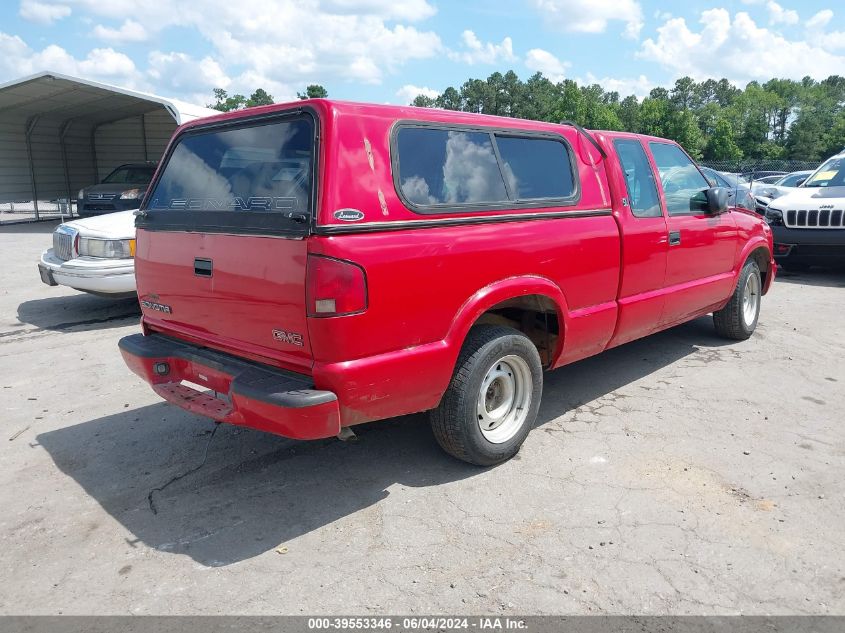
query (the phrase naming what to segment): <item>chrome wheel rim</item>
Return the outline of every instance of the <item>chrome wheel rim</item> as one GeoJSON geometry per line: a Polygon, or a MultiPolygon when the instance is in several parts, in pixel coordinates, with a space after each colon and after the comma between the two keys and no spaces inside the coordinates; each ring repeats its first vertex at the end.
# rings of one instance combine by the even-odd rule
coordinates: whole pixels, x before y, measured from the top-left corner
{"type": "Polygon", "coordinates": [[[745,285],[742,304],[743,308],[743,319],[746,327],[750,327],[756,318],[760,300],[760,288],[761,286],[759,276],[755,274],[750,274],[745,285]]]}
{"type": "Polygon", "coordinates": [[[522,427],[526,420],[531,402],[532,384],[530,368],[525,360],[515,355],[507,355],[494,362],[489,368],[482,381],[477,400],[477,418],[480,431],[489,442],[497,444],[503,443],[514,437],[522,427]]]}

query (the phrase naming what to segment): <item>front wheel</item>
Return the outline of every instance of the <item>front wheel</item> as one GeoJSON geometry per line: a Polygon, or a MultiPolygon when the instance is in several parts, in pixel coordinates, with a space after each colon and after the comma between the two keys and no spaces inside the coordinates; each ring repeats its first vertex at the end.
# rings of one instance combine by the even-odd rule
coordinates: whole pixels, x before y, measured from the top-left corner
{"type": "Polygon", "coordinates": [[[725,307],[713,314],[715,328],[721,336],[736,340],[746,340],[752,335],[758,322],[761,305],[762,287],[761,274],[758,264],[753,260],[748,260],[740,273],[736,288],[731,298],[725,307]]]}
{"type": "Polygon", "coordinates": [[[431,427],[438,442],[444,450],[459,459],[477,465],[488,466],[504,462],[517,453],[532,427],[538,411],[542,390],[542,366],[536,346],[523,334],[511,328],[487,325],[481,325],[472,329],[461,351],[452,380],[438,407],[430,413],[431,427]]]}

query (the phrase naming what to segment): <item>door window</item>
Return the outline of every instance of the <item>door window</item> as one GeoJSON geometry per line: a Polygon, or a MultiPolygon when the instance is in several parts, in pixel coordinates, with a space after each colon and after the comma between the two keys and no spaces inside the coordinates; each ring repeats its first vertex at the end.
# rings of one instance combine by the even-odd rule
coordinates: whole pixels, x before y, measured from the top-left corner
{"type": "Polygon", "coordinates": [[[660,217],[662,213],[660,208],[659,199],[652,170],[645,152],[640,142],[636,140],[618,139],[614,144],[624,172],[628,194],[629,205],[634,216],[642,218],[651,217],[660,217]]]}
{"type": "Polygon", "coordinates": [[[676,145],[667,143],[651,142],[649,145],[659,173],[669,215],[687,215],[701,213],[706,207],[706,198],[703,192],[711,186],[688,156],[676,145]]]}

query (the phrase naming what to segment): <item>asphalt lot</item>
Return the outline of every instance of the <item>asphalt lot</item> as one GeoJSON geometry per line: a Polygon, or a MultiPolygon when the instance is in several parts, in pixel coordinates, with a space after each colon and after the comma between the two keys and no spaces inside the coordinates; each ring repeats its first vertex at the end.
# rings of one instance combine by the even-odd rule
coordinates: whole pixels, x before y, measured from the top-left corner
{"type": "Polygon", "coordinates": [[[422,415],[359,427],[359,441],[302,443],[223,425],[212,440],[205,467],[155,495],[156,515],[148,504],[149,491],[200,462],[213,423],[167,405],[125,368],[116,346],[119,337],[137,331],[139,313],[133,301],[112,302],[40,283],[35,264],[55,224],[0,227],[0,568],[0,614],[247,614],[494,613],[509,614],[845,614],[845,272],[816,271],[782,277],[764,300],[759,330],[750,341],[729,344],[715,337],[710,318],[699,320],[549,374],[538,424],[517,458],[495,469],[478,469],[453,460],[438,449],[422,415]]]}

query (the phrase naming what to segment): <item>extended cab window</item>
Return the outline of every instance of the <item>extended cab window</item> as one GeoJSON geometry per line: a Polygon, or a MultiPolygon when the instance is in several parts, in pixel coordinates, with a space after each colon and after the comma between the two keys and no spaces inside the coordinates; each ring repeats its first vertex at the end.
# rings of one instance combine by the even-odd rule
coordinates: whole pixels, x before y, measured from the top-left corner
{"type": "Polygon", "coordinates": [[[151,212],[151,225],[183,222],[194,228],[284,229],[294,216],[302,219],[311,213],[314,132],[312,118],[303,116],[293,119],[257,122],[230,128],[222,127],[188,132],[179,139],[146,203],[146,209],[151,212]]]}
{"type": "Polygon", "coordinates": [[[659,173],[669,215],[686,215],[699,212],[706,203],[704,192],[710,185],[695,165],[683,151],[677,145],[666,143],[650,142],[649,145],[659,173]]]}
{"type": "Polygon", "coordinates": [[[575,190],[569,154],[563,143],[552,139],[515,137],[496,135],[496,142],[503,162],[504,174],[514,199],[523,200],[550,198],[565,198],[571,196],[575,190]]]}
{"type": "Polygon", "coordinates": [[[397,188],[410,206],[421,210],[472,205],[507,206],[540,206],[544,204],[567,204],[574,201],[576,188],[569,148],[563,141],[545,137],[483,131],[407,126],[398,128],[394,147],[394,165],[397,188]]]}
{"type": "Polygon", "coordinates": [[[404,128],[398,132],[399,179],[403,194],[413,204],[424,206],[446,203],[450,204],[492,202],[500,202],[508,199],[503,179],[498,166],[490,136],[486,133],[422,128],[404,128]]]}
{"type": "Polygon", "coordinates": [[[630,208],[635,217],[660,217],[662,213],[657,190],[652,169],[642,144],[637,140],[629,140],[617,139],[614,143],[625,177],[630,208]]]}

